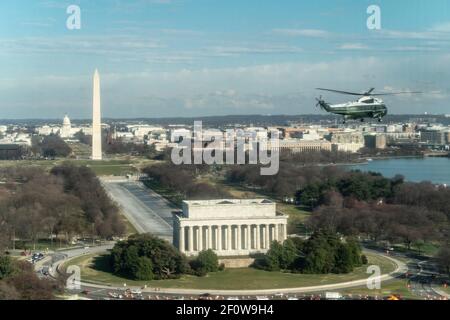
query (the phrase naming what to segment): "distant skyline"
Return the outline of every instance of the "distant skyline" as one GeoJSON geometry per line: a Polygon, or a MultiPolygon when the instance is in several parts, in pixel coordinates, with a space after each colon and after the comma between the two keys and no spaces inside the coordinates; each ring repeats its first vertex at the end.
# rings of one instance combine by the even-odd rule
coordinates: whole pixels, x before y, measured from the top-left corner
{"type": "Polygon", "coordinates": [[[363,91],[374,86],[379,91],[413,90],[426,92],[422,95],[385,97],[391,114],[450,113],[450,3],[445,0],[426,1],[422,0],[375,1],[357,0],[328,1],[222,0],[100,0],[94,1],[6,0],[0,3],[0,119],[62,118],[66,114],[75,119],[90,119],[92,107],[92,74],[97,67],[102,77],[102,118],[138,118],[191,117],[238,114],[323,114],[315,105],[315,97],[321,94],[328,101],[335,103],[347,101],[353,97],[315,92],[314,87],[326,87],[354,91],[363,91]],[[381,30],[370,30],[366,27],[367,7],[376,3],[381,9],[381,30]],[[67,7],[73,3],[81,8],[81,30],[66,29],[67,7]]]}

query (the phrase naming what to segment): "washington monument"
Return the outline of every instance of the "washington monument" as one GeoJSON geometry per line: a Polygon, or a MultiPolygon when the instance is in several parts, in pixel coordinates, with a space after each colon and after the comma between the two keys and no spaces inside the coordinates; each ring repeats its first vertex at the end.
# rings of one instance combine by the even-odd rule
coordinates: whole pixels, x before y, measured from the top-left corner
{"type": "Polygon", "coordinates": [[[92,160],[102,160],[101,124],[101,112],[100,89],[100,79],[99,74],[97,68],[94,73],[93,82],[93,112],[92,135],[92,160]]]}

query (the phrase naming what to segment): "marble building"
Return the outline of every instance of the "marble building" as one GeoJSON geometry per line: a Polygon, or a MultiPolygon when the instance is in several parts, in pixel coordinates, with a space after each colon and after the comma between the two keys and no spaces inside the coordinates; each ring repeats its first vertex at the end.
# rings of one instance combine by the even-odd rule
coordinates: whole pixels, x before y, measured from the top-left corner
{"type": "Polygon", "coordinates": [[[238,200],[220,199],[222,200],[183,201],[183,211],[174,216],[173,229],[173,237],[174,245],[182,252],[189,256],[197,255],[201,250],[212,249],[220,256],[244,256],[256,253],[265,253],[269,248],[271,242],[275,240],[282,242],[287,238],[287,215],[276,214],[276,203],[265,199],[252,199],[238,200]]]}

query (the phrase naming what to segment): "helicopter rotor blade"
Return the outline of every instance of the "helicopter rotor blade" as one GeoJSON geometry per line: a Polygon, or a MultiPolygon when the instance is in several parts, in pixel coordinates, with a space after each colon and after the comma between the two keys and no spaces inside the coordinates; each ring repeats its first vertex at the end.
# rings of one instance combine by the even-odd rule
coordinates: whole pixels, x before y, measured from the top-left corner
{"type": "Polygon", "coordinates": [[[316,90],[327,91],[343,94],[359,96],[362,96],[366,94],[364,93],[359,93],[344,91],[331,89],[321,88],[316,88],[316,90]]]}
{"type": "Polygon", "coordinates": [[[420,94],[424,92],[412,91],[410,92],[400,92],[386,93],[370,94],[370,96],[383,96],[392,95],[409,94],[420,94]]]}
{"type": "Polygon", "coordinates": [[[375,89],[376,88],[371,88],[363,95],[371,95],[371,94],[375,89]]]}
{"type": "Polygon", "coordinates": [[[317,90],[333,92],[343,94],[359,96],[385,96],[390,95],[409,94],[419,94],[423,92],[414,91],[406,92],[402,92],[382,93],[371,93],[375,90],[372,88],[366,92],[362,93],[351,92],[338,90],[322,88],[316,88],[317,90]]]}

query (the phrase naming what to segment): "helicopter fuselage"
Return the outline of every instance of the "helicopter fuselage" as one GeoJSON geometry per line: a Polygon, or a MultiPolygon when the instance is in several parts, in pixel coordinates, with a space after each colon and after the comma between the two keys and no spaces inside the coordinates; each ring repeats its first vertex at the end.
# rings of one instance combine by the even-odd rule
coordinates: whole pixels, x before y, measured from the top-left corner
{"type": "Polygon", "coordinates": [[[329,104],[324,102],[320,105],[328,112],[336,114],[341,115],[346,119],[355,119],[374,118],[378,118],[379,120],[387,114],[387,107],[381,99],[365,96],[356,101],[339,104],[329,104]]]}

